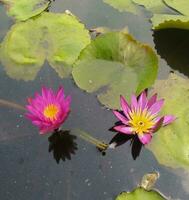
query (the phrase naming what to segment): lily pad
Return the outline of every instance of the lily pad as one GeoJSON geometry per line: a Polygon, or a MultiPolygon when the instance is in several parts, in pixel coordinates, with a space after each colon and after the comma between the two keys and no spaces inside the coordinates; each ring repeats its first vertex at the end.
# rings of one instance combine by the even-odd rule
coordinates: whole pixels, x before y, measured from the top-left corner
{"type": "Polygon", "coordinates": [[[28,3],[28,0],[0,0],[0,2],[3,2],[7,8],[7,12],[9,16],[13,17],[17,20],[23,21],[27,19],[37,15],[44,11],[44,10],[48,8],[50,1],[51,0],[30,0],[28,3]]]}
{"type": "Polygon", "coordinates": [[[165,98],[165,104],[162,111],[162,114],[172,114],[176,116],[177,120],[170,125],[166,127],[160,129],[154,136],[153,141],[147,146],[154,154],[159,162],[164,165],[174,168],[183,168],[187,170],[189,169],[189,133],[188,135],[189,129],[189,80],[178,76],[178,75],[171,74],[167,80],[158,80],[155,85],[153,93],[157,91],[159,98],[165,98]]]}
{"type": "Polygon", "coordinates": [[[135,1],[135,3],[143,6],[148,10],[154,13],[161,13],[166,11],[167,9],[167,7],[162,0],[133,0],[134,3],[135,1]]]}
{"type": "Polygon", "coordinates": [[[185,29],[189,29],[189,18],[188,16],[176,15],[168,15],[164,14],[166,15],[160,14],[154,14],[152,18],[151,19],[153,25],[153,29],[159,30],[160,29],[172,28],[185,29]]]}
{"type": "Polygon", "coordinates": [[[170,7],[176,10],[182,14],[188,16],[189,16],[189,1],[185,0],[164,0],[165,3],[170,7]]]}
{"type": "Polygon", "coordinates": [[[125,11],[138,15],[140,12],[140,10],[138,6],[136,6],[138,5],[132,2],[134,1],[130,0],[115,0],[117,1],[113,0],[104,0],[104,2],[110,5],[116,9],[117,9],[121,12],[125,11]]]}
{"type": "Polygon", "coordinates": [[[165,198],[156,191],[151,190],[149,191],[146,190],[142,188],[138,188],[133,191],[131,192],[123,192],[115,199],[118,200],[165,200],[165,198]]]}
{"type": "Polygon", "coordinates": [[[5,70],[10,77],[18,80],[21,79],[26,81],[34,79],[44,63],[45,59],[47,59],[52,67],[57,71],[60,77],[64,77],[68,76],[72,69],[72,65],[78,57],[81,51],[86,45],[90,43],[90,37],[88,32],[85,28],[83,24],[81,24],[75,16],[67,14],[59,14],[43,12],[40,16],[30,19],[25,22],[20,22],[13,25],[11,29],[8,33],[1,45],[0,50],[0,60],[5,68],[5,70]]]}
{"type": "Polygon", "coordinates": [[[152,12],[153,16],[151,19],[151,21],[153,25],[153,29],[172,28],[189,29],[189,1],[183,0],[128,0],[130,1],[124,0],[115,1],[113,0],[104,0],[104,2],[108,3],[119,10],[120,11],[127,11],[137,14],[135,13],[140,14],[139,10],[139,5],[145,7],[148,11],[152,12]],[[134,10],[130,9],[133,8],[134,10]]]}
{"type": "Polygon", "coordinates": [[[98,98],[101,103],[110,108],[119,108],[119,99],[120,95],[122,95],[129,99],[131,94],[136,92],[138,94],[143,90],[148,87],[152,85],[157,76],[158,64],[158,60],[156,55],[152,49],[147,45],[141,43],[132,38],[132,36],[127,33],[123,32],[110,32],[101,35],[91,42],[82,52],[77,62],[75,63],[72,74],[74,79],[76,83],[81,89],[85,90],[90,93],[98,91],[98,98]]]}

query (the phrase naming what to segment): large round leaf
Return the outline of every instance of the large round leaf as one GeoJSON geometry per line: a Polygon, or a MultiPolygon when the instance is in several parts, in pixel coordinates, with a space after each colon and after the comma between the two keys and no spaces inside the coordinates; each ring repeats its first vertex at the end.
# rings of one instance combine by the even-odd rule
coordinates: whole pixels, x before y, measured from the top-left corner
{"type": "Polygon", "coordinates": [[[35,23],[34,20],[29,20],[25,23],[19,23],[15,25],[13,25],[11,29],[7,35],[6,36],[2,44],[1,43],[0,54],[0,60],[4,66],[6,72],[11,78],[27,80],[33,80],[43,63],[45,58],[45,52],[43,51],[43,47],[40,45],[43,38],[43,34],[41,31],[39,23],[35,23]]]}
{"type": "Polygon", "coordinates": [[[124,192],[119,195],[116,199],[117,200],[165,200],[165,198],[157,192],[152,190],[150,191],[146,191],[146,190],[142,188],[138,188],[133,191],[131,192],[124,192]]]}
{"type": "Polygon", "coordinates": [[[165,3],[169,6],[178,11],[182,14],[188,16],[189,16],[189,1],[187,0],[164,0],[165,3]]]}
{"type": "Polygon", "coordinates": [[[152,142],[148,145],[149,149],[153,152],[157,159],[160,163],[170,167],[177,168],[182,167],[189,170],[189,110],[189,80],[180,77],[176,75],[172,74],[168,80],[161,80],[157,81],[154,87],[154,92],[158,92],[159,98],[165,98],[165,104],[162,111],[162,114],[172,114],[176,116],[177,120],[172,124],[160,129],[154,136],[152,142]]]}
{"type": "Polygon", "coordinates": [[[113,0],[104,0],[104,2],[108,4],[122,12],[123,11],[131,12],[131,13],[135,14],[139,14],[140,12],[139,8],[138,7],[135,3],[132,2],[132,0],[115,0],[117,1],[113,0]]]}
{"type": "Polygon", "coordinates": [[[151,19],[151,21],[153,25],[153,29],[173,28],[188,29],[189,29],[189,1],[183,0],[131,0],[116,0],[118,1],[110,0],[103,0],[107,3],[108,3],[119,10],[120,11],[128,11],[136,14],[140,14],[139,10],[139,5],[144,6],[148,11],[152,12],[153,16],[151,19]]]}
{"type": "Polygon", "coordinates": [[[79,59],[74,66],[72,74],[75,81],[78,86],[88,92],[94,92],[100,89],[98,97],[101,103],[105,105],[110,108],[119,108],[119,98],[121,94],[129,99],[131,93],[135,93],[139,94],[143,90],[148,87],[152,85],[157,75],[158,65],[157,57],[153,51],[149,46],[142,44],[134,39],[128,34],[124,32],[112,32],[104,34],[98,37],[87,46],[80,55],[79,59]]]}
{"type": "Polygon", "coordinates": [[[167,9],[167,7],[162,0],[133,0],[134,3],[135,1],[135,3],[143,6],[148,10],[154,13],[161,13],[166,11],[167,9]]]}
{"type": "Polygon", "coordinates": [[[175,28],[184,29],[189,29],[189,1],[183,0],[153,0],[132,0],[136,3],[145,6],[145,8],[153,13],[153,17],[151,19],[152,25],[153,23],[153,29],[175,28]],[[179,15],[180,12],[183,15],[179,15]]]}
{"type": "Polygon", "coordinates": [[[47,58],[51,66],[56,70],[59,75],[59,76],[63,78],[68,76],[71,73],[72,69],[71,65],[75,62],[79,55],[82,49],[86,47],[90,42],[90,37],[88,32],[85,28],[83,24],[81,24],[75,16],[67,14],[61,15],[63,14],[57,14],[49,13],[48,18],[44,16],[41,20],[41,26],[43,29],[43,23],[45,23],[48,28],[48,32],[46,36],[46,40],[48,44],[48,54],[47,58]]]}
{"type": "Polygon", "coordinates": [[[8,15],[13,17],[17,20],[22,20],[20,21],[26,20],[29,18],[30,18],[39,14],[43,11],[49,6],[50,0],[29,0],[31,1],[25,0],[0,0],[1,3],[1,1],[6,4],[8,15]]]}
{"type": "Polygon", "coordinates": [[[172,28],[185,29],[189,29],[189,16],[175,15],[159,14],[154,14],[152,18],[151,19],[153,25],[153,29],[159,30],[160,29],[172,28]]]}
{"type": "Polygon", "coordinates": [[[14,25],[8,33],[1,45],[0,52],[0,60],[5,67],[7,74],[11,77],[17,79],[29,80],[33,80],[38,72],[42,66],[45,59],[49,60],[51,65],[58,73],[62,77],[68,76],[71,71],[72,67],[71,66],[79,56],[80,52],[90,41],[90,37],[88,31],[84,27],[84,25],[79,22],[75,16],[66,14],[61,14],[49,13],[45,12],[37,17],[33,19],[28,20],[25,22],[20,22],[14,25]]]}

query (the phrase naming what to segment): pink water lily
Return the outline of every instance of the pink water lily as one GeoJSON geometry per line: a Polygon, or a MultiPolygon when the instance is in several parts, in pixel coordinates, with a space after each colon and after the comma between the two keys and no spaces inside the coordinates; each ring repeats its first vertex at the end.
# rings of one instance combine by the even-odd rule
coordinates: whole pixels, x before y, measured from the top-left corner
{"type": "Polygon", "coordinates": [[[42,90],[42,94],[36,93],[34,98],[29,98],[28,101],[29,104],[26,107],[28,113],[26,113],[26,117],[31,120],[33,124],[39,127],[40,133],[41,134],[45,134],[45,133],[53,131],[59,128],[66,119],[70,111],[70,107],[71,97],[69,96],[65,98],[64,91],[62,87],[61,86],[57,92],[55,92],[50,88],[43,87],[42,90]]]}
{"type": "Polygon", "coordinates": [[[176,118],[175,116],[171,115],[167,115],[160,117],[158,115],[163,105],[164,101],[163,99],[157,100],[157,94],[153,95],[148,101],[146,93],[144,90],[138,98],[134,95],[133,96],[132,94],[130,106],[122,95],[120,98],[120,102],[122,110],[122,112],[119,112],[114,110],[113,112],[117,118],[121,121],[121,125],[115,126],[114,129],[115,130],[121,133],[126,134],[133,134],[137,135],[142,144],[147,144],[151,141],[153,133],[154,133],[159,130],[160,127],[165,126],[173,122],[176,118]]]}

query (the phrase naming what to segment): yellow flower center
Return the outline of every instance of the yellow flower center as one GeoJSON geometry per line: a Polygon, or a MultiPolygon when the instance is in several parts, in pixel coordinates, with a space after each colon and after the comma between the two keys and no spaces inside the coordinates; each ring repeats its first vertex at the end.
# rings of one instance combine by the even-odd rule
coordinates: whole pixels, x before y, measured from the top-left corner
{"type": "Polygon", "coordinates": [[[136,134],[143,134],[148,132],[150,128],[151,129],[155,124],[154,120],[153,122],[153,117],[149,112],[148,113],[146,109],[142,111],[140,110],[142,109],[140,109],[136,111],[132,111],[129,113],[131,118],[129,121],[129,124],[133,129],[136,134]]]}
{"type": "Polygon", "coordinates": [[[43,112],[43,113],[45,117],[50,119],[51,120],[57,119],[56,118],[56,116],[59,111],[59,109],[56,105],[52,104],[48,104],[50,105],[46,106],[43,112]]]}

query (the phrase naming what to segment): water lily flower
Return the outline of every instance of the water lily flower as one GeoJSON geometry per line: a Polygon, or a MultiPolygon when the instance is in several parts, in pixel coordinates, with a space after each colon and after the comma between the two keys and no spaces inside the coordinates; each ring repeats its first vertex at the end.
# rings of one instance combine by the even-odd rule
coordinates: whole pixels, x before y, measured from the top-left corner
{"type": "Polygon", "coordinates": [[[115,110],[113,112],[117,118],[121,121],[121,125],[116,126],[112,127],[117,131],[124,134],[132,134],[137,135],[142,144],[147,144],[151,141],[153,133],[154,133],[159,130],[160,127],[165,126],[173,122],[176,118],[175,116],[171,115],[166,115],[161,117],[157,115],[160,111],[163,105],[164,101],[163,99],[157,100],[157,94],[153,95],[148,101],[146,93],[144,90],[138,98],[134,95],[133,96],[132,94],[130,106],[122,95],[120,98],[120,102],[122,110],[122,112],[119,112],[115,110]]]}
{"type": "Polygon", "coordinates": [[[62,87],[59,88],[57,92],[55,92],[50,88],[43,87],[42,90],[42,94],[36,93],[34,98],[29,98],[28,101],[29,104],[26,107],[28,113],[26,113],[26,117],[31,120],[33,124],[39,127],[40,133],[41,134],[45,134],[45,133],[53,131],[59,128],[66,119],[70,111],[70,107],[71,97],[69,96],[68,95],[65,99],[64,91],[62,87]]]}

